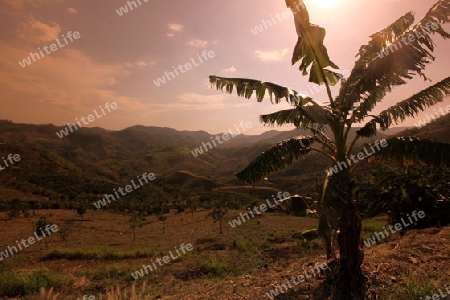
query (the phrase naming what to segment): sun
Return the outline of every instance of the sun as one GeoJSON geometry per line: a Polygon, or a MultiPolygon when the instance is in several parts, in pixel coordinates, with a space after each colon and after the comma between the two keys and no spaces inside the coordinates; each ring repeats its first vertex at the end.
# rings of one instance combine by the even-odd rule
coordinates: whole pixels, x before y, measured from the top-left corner
{"type": "Polygon", "coordinates": [[[313,0],[314,4],[323,9],[329,9],[334,7],[341,1],[339,0],[313,0]]]}

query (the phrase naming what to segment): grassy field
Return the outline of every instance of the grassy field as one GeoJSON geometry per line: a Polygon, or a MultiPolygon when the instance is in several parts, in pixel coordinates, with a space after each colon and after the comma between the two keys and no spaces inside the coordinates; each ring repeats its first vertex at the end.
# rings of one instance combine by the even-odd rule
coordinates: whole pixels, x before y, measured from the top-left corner
{"type": "Polygon", "coordinates": [[[81,219],[74,211],[54,210],[36,211],[36,216],[6,221],[6,215],[1,215],[4,234],[0,243],[1,252],[8,247],[16,245],[16,240],[26,239],[34,235],[36,223],[40,216],[46,216],[49,222],[58,226],[58,231],[44,239],[3,260],[0,264],[0,278],[13,278],[7,281],[0,279],[0,293],[7,296],[35,293],[39,291],[39,286],[54,286],[54,290],[66,296],[103,293],[112,286],[128,287],[135,281],[131,275],[153,259],[164,256],[182,244],[193,244],[194,250],[137,281],[149,281],[152,296],[167,294],[177,288],[182,288],[186,281],[190,279],[213,278],[257,274],[258,270],[269,264],[294,258],[304,257],[318,252],[320,246],[318,241],[303,243],[290,237],[297,232],[315,227],[318,221],[313,218],[301,218],[275,213],[265,213],[233,229],[227,222],[239,215],[239,211],[229,211],[224,220],[224,233],[219,235],[219,223],[215,223],[208,215],[209,211],[204,211],[166,214],[167,219],[162,223],[155,215],[145,218],[143,227],[136,229],[135,237],[129,221],[130,216],[113,214],[103,211],[88,211],[81,219]],[[269,248],[284,247],[283,256],[272,255],[269,248]],[[89,282],[86,286],[76,287],[78,282],[85,279],[89,282]]]}
{"type": "MultiPolygon", "coordinates": [[[[299,217],[278,213],[264,213],[233,228],[227,222],[238,216],[241,211],[229,211],[224,219],[224,233],[219,235],[219,222],[215,223],[207,211],[175,213],[166,214],[167,219],[163,222],[155,216],[145,218],[143,227],[134,232],[130,225],[130,216],[90,210],[81,218],[73,211],[55,210],[38,210],[33,216],[7,220],[6,214],[0,214],[2,233],[0,252],[16,244],[16,240],[26,239],[34,235],[35,225],[40,216],[46,216],[49,222],[58,225],[57,232],[0,262],[0,299],[76,299],[91,295],[101,299],[269,299],[265,294],[288,276],[301,272],[316,262],[327,262],[319,239],[308,241],[292,238],[292,234],[317,227],[317,218],[299,217]],[[165,256],[183,244],[193,244],[193,250],[177,258],[136,280],[130,275],[152,261],[165,256]]],[[[403,241],[409,234],[404,237],[398,234],[366,250],[364,269],[369,276],[370,287],[387,299],[412,299],[408,295],[428,295],[444,281],[450,278],[450,273],[440,277],[438,272],[430,272],[410,258],[419,257],[424,260],[421,246],[407,247],[403,241]],[[401,263],[412,264],[412,267],[401,266],[401,263]]],[[[296,294],[290,298],[290,293],[281,295],[276,299],[309,299],[313,289],[324,277],[320,275],[312,279],[308,284],[292,290],[296,294]]],[[[367,238],[387,224],[387,217],[378,217],[363,222],[363,237],[367,238]]],[[[417,243],[431,237],[444,246],[443,253],[450,238],[449,229],[437,234],[410,237],[410,243],[417,243]]],[[[449,254],[429,253],[430,268],[438,269],[432,262],[447,263],[449,254]]],[[[438,246],[429,246],[437,251],[438,246]]]]}

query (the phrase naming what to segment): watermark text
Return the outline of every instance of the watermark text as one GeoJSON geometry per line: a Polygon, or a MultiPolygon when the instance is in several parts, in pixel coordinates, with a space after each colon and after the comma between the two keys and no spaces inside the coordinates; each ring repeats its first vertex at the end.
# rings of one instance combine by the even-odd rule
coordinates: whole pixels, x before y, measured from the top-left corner
{"type": "MultiPolygon", "coordinates": [[[[112,102],[111,104],[108,102],[104,104],[103,108],[102,105],[99,106],[101,110],[102,114],[98,114],[97,109],[94,109],[93,114],[88,115],[86,119],[83,115],[80,119],[83,123],[84,127],[85,126],[106,115],[105,108],[109,114],[110,113],[112,108],[112,110],[117,110],[118,106],[116,102],[112,102]]],[[[69,129],[71,133],[83,127],[78,119],[78,118],[75,119],[78,125],[68,123],[67,126],[58,132],[56,132],[56,135],[61,139],[64,137],[69,135],[69,129]]]]}
{"type": "Polygon", "coordinates": [[[66,35],[62,35],[62,38],[65,43],[66,44],[62,44],[59,39],[58,37],[55,42],[57,43],[54,43],[49,46],[44,46],[42,51],[40,47],[38,47],[38,53],[36,53],[30,52],[29,56],[21,61],[18,62],[21,67],[24,68],[29,65],[31,65],[32,61],[32,59],[34,63],[37,60],[39,60],[45,56],[44,53],[44,50],[46,54],[50,54],[65,46],[69,44],[68,39],[72,42],[77,39],[81,37],[79,32],[77,31],[74,32],[70,31],[66,34],[67,35],[67,39],[66,40],[66,35]]]}

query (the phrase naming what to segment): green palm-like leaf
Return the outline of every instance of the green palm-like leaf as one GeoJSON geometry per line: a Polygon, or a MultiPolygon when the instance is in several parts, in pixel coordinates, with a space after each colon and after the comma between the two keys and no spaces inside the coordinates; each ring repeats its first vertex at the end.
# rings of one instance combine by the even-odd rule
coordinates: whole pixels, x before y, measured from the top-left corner
{"type": "Polygon", "coordinates": [[[333,122],[334,118],[330,111],[329,111],[327,107],[320,106],[316,104],[304,106],[299,106],[293,109],[286,110],[282,110],[277,112],[265,115],[260,116],[260,121],[268,125],[275,125],[275,123],[280,126],[286,124],[293,124],[297,127],[304,127],[312,123],[321,124],[321,125],[330,124],[333,122]]]}
{"type": "Polygon", "coordinates": [[[299,107],[292,109],[287,110],[283,110],[273,113],[265,115],[260,115],[260,121],[266,125],[272,126],[276,125],[280,126],[288,124],[292,124],[299,129],[301,127],[310,130],[314,135],[315,140],[325,146],[333,152],[335,151],[335,146],[334,142],[330,139],[322,129],[323,125],[312,120],[314,118],[309,114],[305,113],[310,106],[304,107],[299,107]],[[318,127],[320,128],[315,128],[315,124],[319,124],[318,127]]]}
{"type": "Polygon", "coordinates": [[[300,157],[308,154],[311,150],[311,146],[314,141],[314,137],[306,137],[300,136],[283,141],[272,147],[255,158],[246,168],[235,174],[237,178],[247,183],[253,183],[262,180],[267,175],[285,168],[291,164],[300,157]]]}
{"type": "Polygon", "coordinates": [[[355,63],[357,64],[370,61],[376,58],[378,52],[383,50],[392,44],[396,42],[396,39],[404,34],[413,24],[415,20],[413,12],[409,12],[401,17],[393,23],[388,26],[384,29],[378,32],[371,35],[371,40],[368,45],[364,45],[360,47],[359,54],[359,60],[355,63]]]}
{"type": "Polygon", "coordinates": [[[261,103],[268,91],[271,102],[278,104],[281,99],[285,98],[287,102],[294,106],[300,106],[305,105],[308,103],[314,103],[312,98],[300,96],[298,92],[287,87],[278,85],[270,82],[265,82],[251,79],[241,78],[226,78],[213,75],[209,77],[212,87],[216,87],[217,90],[224,90],[225,87],[227,93],[232,94],[235,87],[238,96],[250,99],[255,91],[256,93],[257,101],[261,103]]]}
{"type": "Polygon", "coordinates": [[[406,166],[416,164],[419,162],[425,163],[431,165],[438,166],[443,164],[450,165],[450,144],[412,137],[396,137],[387,139],[387,146],[382,148],[369,158],[369,162],[375,158],[392,159],[402,162],[406,166]]]}
{"type": "MultiPolygon", "coordinates": [[[[358,95],[356,90],[354,91],[355,87],[359,84],[359,79],[362,77],[364,70],[373,59],[376,58],[377,54],[395,41],[395,38],[403,34],[414,22],[414,14],[409,12],[384,29],[372,35],[368,45],[361,46],[358,54],[359,58],[356,62],[353,70],[348,80],[343,83],[338,97],[338,101],[343,112],[351,110],[355,102],[360,102],[360,95],[364,95],[364,93],[358,95]],[[354,92],[353,97],[350,97],[351,92],[354,92]]],[[[386,91],[384,87],[373,85],[370,93],[366,97],[364,103],[375,103],[381,100],[386,95],[386,91]]]]}
{"type": "Polygon", "coordinates": [[[392,125],[403,121],[408,117],[413,117],[421,111],[423,111],[429,107],[443,101],[445,97],[450,95],[450,77],[447,78],[432,86],[412,96],[407,99],[396,104],[383,111],[377,116],[375,117],[359,130],[357,132],[360,136],[368,137],[376,135],[377,131],[377,123],[379,124],[381,129],[384,130],[388,129],[392,125]]]}
{"type": "Polygon", "coordinates": [[[438,29],[431,32],[431,34],[437,33],[444,38],[450,38],[450,34],[444,31],[441,25],[450,21],[450,0],[441,0],[429,10],[425,17],[410,29],[408,28],[414,20],[412,13],[407,14],[383,30],[373,35],[368,45],[362,46],[359,52],[359,57],[352,72],[341,88],[338,98],[342,111],[352,110],[352,115],[348,122],[359,121],[363,120],[376,104],[384,98],[387,92],[391,91],[392,87],[404,84],[415,74],[426,78],[422,72],[428,63],[434,60],[434,56],[430,53],[434,50],[434,44],[430,34],[425,34],[423,28],[427,28],[427,23],[432,22],[437,25],[438,29]],[[415,42],[409,42],[408,35],[416,36],[415,42]],[[358,106],[354,106],[357,102],[361,102],[358,106]],[[388,47],[393,47],[391,53],[388,47]],[[382,50],[388,51],[383,55],[382,50]],[[408,42],[407,46],[404,41],[408,42]]]}
{"type": "Polygon", "coordinates": [[[341,76],[324,68],[329,67],[339,69],[339,67],[331,61],[328,55],[327,50],[323,43],[326,33],[325,29],[309,22],[309,14],[303,1],[304,0],[286,0],[286,4],[292,11],[294,15],[294,19],[298,37],[297,43],[294,49],[292,60],[292,65],[296,64],[299,61],[301,61],[299,68],[303,75],[307,75],[308,73],[307,69],[311,65],[309,81],[319,84],[323,84],[328,82],[329,85],[333,85],[338,82],[332,78],[341,76]]]}
{"type": "Polygon", "coordinates": [[[292,124],[298,128],[306,126],[312,122],[309,118],[307,118],[303,112],[297,108],[292,109],[283,110],[269,114],[263,115],[260,116],[260,121],[265,124],[272,126],[276,125],[281,126],[287,124],[292,124]]]}
{"type": "Polygon", "coordinates": [[[325,147],[326,147],[330,150],[332,154],[330,155],[334,158],[333,156],[336,152],[336,146],[335,142],[331,140],[331,139],[326,133],[324,129],[324,127],[319,125],[318,128],[315,128],[314,125],[309,125],[305,127],[305,128],[310,130],[314,135],[315,141],[319,142],[320,143],[325,147]]]}

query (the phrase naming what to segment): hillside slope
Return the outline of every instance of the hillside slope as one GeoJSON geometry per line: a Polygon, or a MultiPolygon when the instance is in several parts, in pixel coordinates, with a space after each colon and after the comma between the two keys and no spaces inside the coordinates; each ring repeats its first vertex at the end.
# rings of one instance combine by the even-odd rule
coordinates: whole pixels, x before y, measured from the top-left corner
{"type": "MultiPolygon", "coordinates": [[[[215,184],[209,183],[201,184],[202,188],[209,189],[216,184],[234,186],[243,185],[232,175],[244,167],[260,153],[280,141],[295,136],[308,134],[303,130],[280,131],[272,130],[256,136],[239,135],[213,149],[203,150],[203,154],[193,155],[194,150],[209,142],[215,136],[203,131],[179,131],[169,128],[135,126],[119,131],[112,131],[99,128],[82,128],[60,139],[55,133],[63,129],[50,124],[44,125],[16,124],[9,121],[0,121],[0,155],[4,157],[11,153],[21,155],[21,162],[0,173],[0,198],[10,200],[14,198],[27,199],[33,198],[42,199],[70,200],[79,197],[95,198],[103,193],[108,193],[115,187],[125,184],[135,177],[144,173],[153,172],[159,178],[180,178],[178,171],[183,170],[188,173],[206,178],[215,184]]],[[[322,181],[325,171],[330,166],[318,153],[312,153],[281,172],[272,175],[260,185],[277,190],[310,193],[315,190],[316,181],[322,181]]],[[[448,122],[450,116],[446,116],[420,129],[409,129],[399,134],[431,138],[450,142],[448,122]]],[[[360,146],[372,140],[387,136],[388,132],[380,132],[375,138],[360,141],[360,146]]],[[[193,184],[186,184],[185,188],[192,188],[193,184]]]]}

